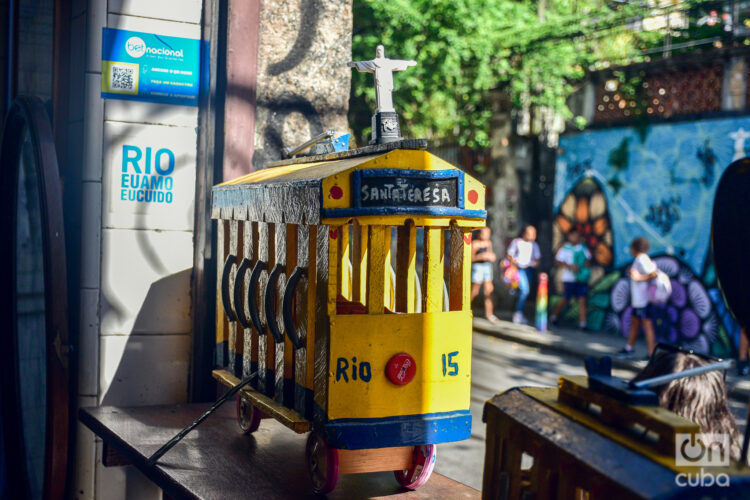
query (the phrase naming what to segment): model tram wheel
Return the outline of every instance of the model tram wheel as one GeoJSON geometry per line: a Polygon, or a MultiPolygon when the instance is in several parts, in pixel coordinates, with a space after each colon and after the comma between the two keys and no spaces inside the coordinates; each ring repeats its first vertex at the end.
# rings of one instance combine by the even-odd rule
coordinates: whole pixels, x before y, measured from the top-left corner
{"type": "Polygon", "coordinates": [[[317,433],[311,432],[308,438],[306,446],[306,461],[308,472],[313,484],[313,489],[315,493],[325,494],[331,492],[337,484],[339,463],[338,462],[338,450],[333,448],[329,448],[324,437],[317,433]]]}
{"type": "Polygon", "coordinates": [[[244,434],[250,434],[256,431],[259,427],[262,417],[262,413],[238,394],[236,402],[236,411],[238,423],[244,434]]]}
{"type": "Polygon", "coordinates": [[[414,450],[412,467],[410,469],[394,471],[394,475],[401,486],[410,489],[416,489],[425,484],[428,480],[434,468],[436,460],[436,446],[433,444],[427,445],[415,446],[414,450]]]}

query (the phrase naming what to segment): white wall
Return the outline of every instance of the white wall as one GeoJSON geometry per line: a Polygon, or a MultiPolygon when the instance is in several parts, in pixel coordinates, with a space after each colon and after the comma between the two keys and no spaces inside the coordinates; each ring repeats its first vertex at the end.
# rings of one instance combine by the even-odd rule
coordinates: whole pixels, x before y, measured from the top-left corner
{"type": "MultiPolygon", "coordinates": [[[[200,39],[201,0],[91,0],[74,3],[73,42],[85,43],[85,100],[83,110],[84,153],[83,160],[80,333],[79,338],[79,406],[107,405],[128,406],[182,402],[186,401],[191,339],[190,273],[193,260],[193,202],[195,191],[198,108],[101,99],[101,29],[107,27],[200,39]],[[174,202],[168,206],[124,202],[118,198],[123,144],[156,150],[167,147],[175,153],[174,202]]],[[[101,463],[101,442],[79,424],[74,496],[81,499],[160,498],[162,493],[132,466],[104,468],[101,463]]]]}

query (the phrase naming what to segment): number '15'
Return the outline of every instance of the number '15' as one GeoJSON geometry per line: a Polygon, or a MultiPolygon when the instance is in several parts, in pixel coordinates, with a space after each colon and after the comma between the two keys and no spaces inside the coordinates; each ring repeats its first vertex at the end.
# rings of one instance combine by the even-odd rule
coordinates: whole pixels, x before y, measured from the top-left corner
{"type": "Polygon", "coordinates": [[[442,370],[443,376],[456,376],[458,373],[458,362],[454,361],[454,357],[458,355],[458,351],[454,351],[447,354],[442,354],[442,370]],[[450,367],[450,371],[446,370],[450,367]]]}

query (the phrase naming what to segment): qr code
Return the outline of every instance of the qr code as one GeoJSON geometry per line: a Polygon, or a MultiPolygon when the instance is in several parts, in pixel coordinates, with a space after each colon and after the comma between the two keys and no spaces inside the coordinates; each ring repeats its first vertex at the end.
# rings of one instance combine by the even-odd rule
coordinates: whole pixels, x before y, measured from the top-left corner
{"type": "Polygon", "coordinates": [[[130,92],[135,92],[137,89],[137,78],[136,67],[125,65],[110,65],[110,89],[115,91],[130,92]]]}

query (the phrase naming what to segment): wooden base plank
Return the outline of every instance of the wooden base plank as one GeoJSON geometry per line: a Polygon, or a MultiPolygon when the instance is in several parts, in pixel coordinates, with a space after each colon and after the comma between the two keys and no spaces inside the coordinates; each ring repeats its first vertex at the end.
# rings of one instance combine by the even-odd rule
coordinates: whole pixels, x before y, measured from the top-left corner
{"type": "Polygon", "coordinates": [[[410,468],[412,464],[414,447],[408,446],[403,447],[395,447],[375,449],[351,450],[339,449],[339,474],[345,474],[401,470],[405,470],[410,468]]]}
{"type": "MultiPolygon", "coordinates": [[[[247,386],[240,391],[245,399],[258,409],[265,415],[272,417],[283,425],[298,433],[307,433],[310,429],[310,422],[293,410],[282,405],[248,386],[247,386]]],[[[212,372],[213,377],[218,381],[224,385],[231,388],[239,384],[240,380],[229,371],[222,369],[217,369],[212,372]]]]}

